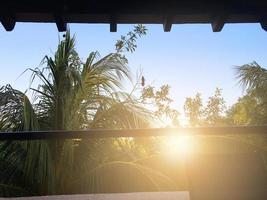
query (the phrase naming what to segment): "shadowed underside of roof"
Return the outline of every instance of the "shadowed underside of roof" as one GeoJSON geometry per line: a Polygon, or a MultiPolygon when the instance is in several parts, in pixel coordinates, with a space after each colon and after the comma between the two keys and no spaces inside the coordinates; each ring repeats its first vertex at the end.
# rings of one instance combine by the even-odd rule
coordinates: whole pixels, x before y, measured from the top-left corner
{"type": "Polygon", "coordinates": [[[0,20],[2,24],[7,31],[11,31],[14,29],[16,22],[47,22],[56,23],[57,27],[59,31],[65,31],[67,23],[101,23],[110,24],[110,31],[115,32],[117,29],[117,24],[135,24],[139,23],[148,24],[163,24],[164,31],[170,31],[172,24],[197,23],[207,23],[211,24],[213,32],[217,32],[221,31],[225,23],[260,23],[263,29],[267,31],[267,1],[257,0],[178,0],[86,0],[6,0],[1,0],[0,7],[0,20]]]}

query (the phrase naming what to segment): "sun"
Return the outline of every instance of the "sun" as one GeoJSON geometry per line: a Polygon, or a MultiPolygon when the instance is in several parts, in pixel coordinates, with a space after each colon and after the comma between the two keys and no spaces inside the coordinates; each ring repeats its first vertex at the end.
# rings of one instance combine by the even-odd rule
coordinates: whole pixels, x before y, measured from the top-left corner
{"type": "Polygon", "coordinates": [[[163,142],[164,144],[164,152],[170,155],[184,155],[192,153],[193,149],[193,140],[192,136],[184,135],[170,135],[172,136],[167,136],[163,142]]]}

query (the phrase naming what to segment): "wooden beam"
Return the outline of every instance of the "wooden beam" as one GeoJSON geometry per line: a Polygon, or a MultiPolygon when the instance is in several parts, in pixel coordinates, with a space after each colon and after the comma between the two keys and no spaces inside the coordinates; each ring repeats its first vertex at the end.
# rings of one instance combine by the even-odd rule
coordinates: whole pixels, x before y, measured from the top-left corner
{"type": "Polygon", "coordinates": [[[267,135],[267,126],[239,126],[235,127],[210,127],[188,128],[165,128],[143,129],[114,130],[97,129],[74,131],[49,131],[27,132],[0,132],[0,140],[39,140],[46,139],[44,140],[57,139],[79,139],[102,138],[107,138],[130,137],[144,137],[161,136],[174,135],[172,134],[182,135],[186,134],[207,136],[211,135],[215,136],[228,135],[237,135],[256,134],[267,135]]]}
{"type": "MultiPolygon", "coordinates": [[[[259,23],[262,16],[266,16],[267,5],[267,1],[253,0],[247,0],[243,3],[239,0],[233,0],[229,1],[223,0],[212,1],[180,0],[163,0],[145,1],[139,0],[131,1],[131,6],[127,1],[95,0],[87,1],[77,0],[73,1],[63,0],[54,1],[48,0],[44,4],[36,3],[36,0],[27,0],[27,6],[24,1],[2,0],[0,8],[0,13],[5,12],[7,7],[15,17],[16,22],[46,22],[56,22],[53,16],[58,10],[62,16],[67,16],[64,20],[65,23],[101,23],[110,24],[110,14],[115,15],[117,24],[135,24],[139,23],[148,24],[163,24],[165,32],[171,30],[171,24],[182,24],[186,23],[190,24],[197,23],[207,23],[212,24],[214,32],[223,29],[223,21],[217,19],[213,20],[211,16],[213,15],[218,16],[227,11],[228,16],[226,22],[227,23],[259,23]],[[172,22],[163,21],[163,15],[169,15],[173,16],[172,22]]],[[[5,20],[4,25],[10,31],[14,25],[14,21],[9,25],[5,20]]],[[[265,28],[265,23],[262,23],[263,28],[265,28]]]]}
{"type": "Polygon", "coordinates": [[[115,22],[111,22],[110,25],[110,32],[117,32],[117,24],[115,22]]]}
{"type": "Polygon", "coordinates": [[[114,16],[112,16],[110,20],[110,32],[117,32],[117,25],[116,20],[114,16]]]}
{"type": "Polygon", "coordinates": [[[14,29],[16,22],[15,18],[12,14],[8,13],[4,13],[4,15],[3,13],[1,17],[0,15],[0,20],[2,24],[6,31],[12,31],[14,29]]]}
{"type": "Polygon", "coordinates": [[[263,30],[267,31],[267,17],[264,17],[260,22],[261,26],[263,30]]]}
{"type": "Polygon", "coordinates": [[[227,18],[225,14],[221,14],[221,15],[214,17],[214,19],[213,19],[211,24],[213,32],[220,32],[223,28],[227,18]]]}
{"type": "Polygon", "coordinates": [[[67,29],[67,23],[66,23],[61,15],[55,14],[54,18],[55,18],[56,25],[59,32],[65,32],[67,29]]]}
{"type": "Polygon", "coordinates": [[[171,16],[167,16],[164,18],[163,25],[164,32],[170,32],[172,27],[173,20],[171,16]]]}
{"type": "Polygon", "coordinates": [[[262,23],[261,21],[261,26],[263,30],[267,31],[267,23],[262,23]]]}

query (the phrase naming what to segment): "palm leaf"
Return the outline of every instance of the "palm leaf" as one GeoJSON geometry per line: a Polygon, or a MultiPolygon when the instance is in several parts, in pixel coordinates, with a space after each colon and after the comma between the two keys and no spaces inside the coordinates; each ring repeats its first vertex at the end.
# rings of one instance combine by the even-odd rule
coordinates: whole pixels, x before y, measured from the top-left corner
{"type": "Polygon", "coordinates": [[[236,69],[237,74],[237,78],[240,84],[243,88],[247,88],[252,89],[265,87],[266,89],[267,83],[267,70],[261,67],[258,63],[254,62],[250,63],[252,64],[246,64],[241,66],[237,66],[236,69]]]}
{"type": "Polygon", "coordinates": [[[99,166],[86,173],[81,177],[75,181],[73,183],[72,187],[75,188],[75,191],[79,191],[79,193],[116,193],[131,192],[166,191],[177,190],[176,186],[172,180],[159,172],[131,162],[109,162],[99,166]],[[116,184],[114,184],[114,180],[116,180],[116,184]]]}
{"type": "MultiPolygon", "coordinates": [[[[2,181],[9,183],[19,183],[18,187],[32,188],[36,188],[37,191],[47,192],[51,192],[52,178],[51,169],[49,165],[50,157],[50,152],[47,143],[43,141],[37,141],[33,142],[29,141],[22,142],[14,141],[1,142],[0,149],[1,154],[0,158],[3,168],[0,175],[2,181]],[[47,187],[42,188],[43,186],[47,187]]],[[[25,94],[18,91],[8,85],[1,88],[0,92],[2,99],[0,106],[0,114],[1,131],[35,131],[39,130],[39,124],[32,106],[29,100],[25,94]]],[[[1,188],[5,190],[7,188],[1,188]]]]}

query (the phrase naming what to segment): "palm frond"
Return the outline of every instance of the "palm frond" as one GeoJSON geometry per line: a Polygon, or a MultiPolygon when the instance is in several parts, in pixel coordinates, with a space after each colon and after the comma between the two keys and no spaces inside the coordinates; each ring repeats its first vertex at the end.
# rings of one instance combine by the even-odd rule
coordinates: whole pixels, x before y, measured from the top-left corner
{"type": "Polygon", "coordinates": [[[79,191],[79,193],[115,193],[132,192],[165,191],[177,190],[175,183],[168,177],[155,170],[140,165],[132,162],[118,162],[109,162],[99,166],[89,171],[74,181],[72,187],[79,191]],[[116,180],[116,184],[114,184],[114,180],[116,180]]]}
{"type": "Polygon", "coordinates": [[[136,101],[124,93],[114,92],[116,93],[112,93],[110,97],[104,99],[95,112],[93,120],[90,125],[91,128],[110,128],[108,129],[117,128],[125,129],[138,128],[143,128],[148,127],[153,117],[152,113],[141,105],[138,101],[136,101]]]}
{"type": "Polygon", "coordinates": [[[238,79],[239,83],[244,89],[248,88],[249,89],[253,89],[265,87],[267,86],[267,70],[261,67],[258,63],[254,62],[240,66],[237,66],[236,69],[237,76],[235,77],[238,79]]]}
{"type": "MultiPolygon", "coordinates": [[[[51,192],[52,187],[48,186],[52,184],[53,177],[51,167],[49,166],[50,158],[50,153],[47,142],[43,141],[34,141],[36,142],[28,141],[23,142],[15,141],[8,141],[0,143],[0,161],[3,168],[2,169],[0,175],[2,183],[19,183],[18,187],[31,187],[41,192],[51,192]],[[42,188],[43,186],[47,187],[42,188]]],[[[14,89],[9,85],[0,88],[1,101],[0,108],[0,117],[1,131],[38,131],[40,127],[39,126],[38,120],[32,105],[26,95],[17,90],[14,89]]]]}

